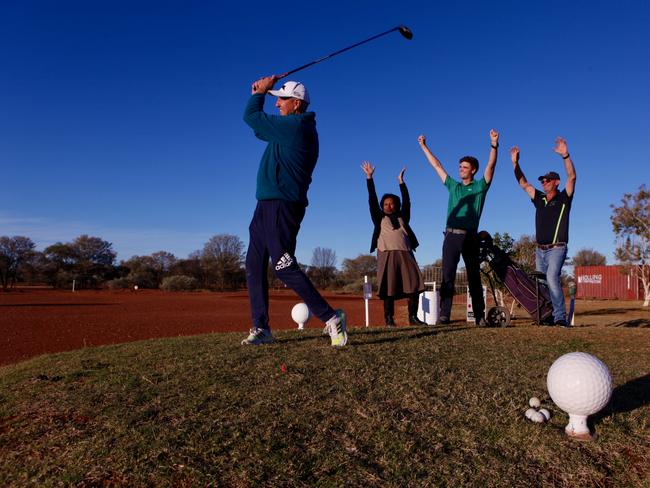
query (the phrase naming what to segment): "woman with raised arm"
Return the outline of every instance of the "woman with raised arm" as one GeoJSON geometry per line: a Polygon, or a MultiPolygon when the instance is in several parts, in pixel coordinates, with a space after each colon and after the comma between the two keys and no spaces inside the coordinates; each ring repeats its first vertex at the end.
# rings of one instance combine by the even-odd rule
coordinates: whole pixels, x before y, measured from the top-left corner
{"type": "Polygon", "coordinates": [[[424,283],[422,275],[413,253],[419,244],[415,235],[409,224],[410,218],[410,200],[408,190],[403,178],[406,167],[401,170],[398,176],[401,198],[393,194],[386,194],[378,201],[373,179],[375,167],[365,160],[361,166],[366,176],[370,213],[374,228],[370,250],[371,254],[376,248],[378,257],[377,276],[378,295],[384,302],[384,317],[387,326],[394,327],[394,303],[397,299],[408,298],[408,316],[410,325],[426,325],[417,316],[419,294],[424,291],[424,283]]]}

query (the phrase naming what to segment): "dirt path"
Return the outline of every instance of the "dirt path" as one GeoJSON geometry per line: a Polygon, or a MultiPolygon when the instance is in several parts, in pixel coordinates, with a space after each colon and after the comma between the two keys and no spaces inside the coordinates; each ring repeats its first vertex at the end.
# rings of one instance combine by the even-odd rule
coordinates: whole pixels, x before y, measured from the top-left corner
{"type": "MultiPolygon", "coordinates": [[[[72,350],[87,347],[164,337],[222,332],[247,332],[250,326],[247,292],[223,293],[198,292],[194,293],[174,293],[147,290],[131,291],[82,291],[73,293],[69,291],[20,289],[7,293],[0,293],[0,365],[14,363],[42,354],[72,350]]],[[[641,309],[639,302],[605,301],[580,301],[577,305],[577,326],[610,325],[640,327],[650,327],[650,311],[641,309]]],[[[271,324],[274,329],[291,329],[297,327],[290,317],[291,308],[300,301],[291,291],[272,292],[270,303],[271,324]]],[[[365,325],[365,309],[362,297],[327,293],[326,297],[333,307],[345,309],[351,328],[365,325]]],[[[370,302],[370,326],[383,326],[382,301],[373,298],[370,302]]],[[[396,309],[396,320],[399,326],[407,323],[406,300],[401,300],[396,309]]],[[[453,319],[464,321],[463,305],[455,305],[453,319]]],[[[514,321],[515,326],[527,326],[531,322],[526,316],[514,321]]],[[[322,324],[317,319],[310,319],[307,328],[321,328],[322,324]]]]}

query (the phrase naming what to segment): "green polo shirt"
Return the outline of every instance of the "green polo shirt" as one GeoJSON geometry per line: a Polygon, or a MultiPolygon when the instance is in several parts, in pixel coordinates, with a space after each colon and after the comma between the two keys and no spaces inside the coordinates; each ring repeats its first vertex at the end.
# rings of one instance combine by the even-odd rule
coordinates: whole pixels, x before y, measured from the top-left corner
{"type": "Polygon", "coordinates": [[[484,179],[474,180],[467,186],[447,175],[444,183],[449,192],[447,215],[447,227],[469,230],[478,230],[479,222],[483,208],[487,192],[490,186],[484,179]]]}

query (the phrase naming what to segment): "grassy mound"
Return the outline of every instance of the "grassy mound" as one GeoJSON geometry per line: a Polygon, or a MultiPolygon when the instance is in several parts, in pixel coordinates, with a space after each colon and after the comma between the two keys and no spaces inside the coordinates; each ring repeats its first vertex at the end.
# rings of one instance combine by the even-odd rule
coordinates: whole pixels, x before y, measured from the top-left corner
{"type": "Polygon", "coordinates": [[[570,330],[530,327],[487,329],[455,326],[430,328],[352,329],[349,348],[335,351],[317,330],[276,333],[276,344],[257,348],[239,346],[243,334],[221,334],[140,342],[41,357],[0,370],[0,485],[302,486],[648,486],[650,479],[650,341],[647,329],[591,327],[570,330]],[[609,366],[616,387],[612,403],[592,420],[598,437],[592,443],[578,443],[563,436],[568,417],[553,405],[546,390],[546,371],[557,357],[572,350],[593,353],[609,366]],[[553,415],[549,424],[534,425],[523,418],[529,396],[538,396],[553,415]]]}

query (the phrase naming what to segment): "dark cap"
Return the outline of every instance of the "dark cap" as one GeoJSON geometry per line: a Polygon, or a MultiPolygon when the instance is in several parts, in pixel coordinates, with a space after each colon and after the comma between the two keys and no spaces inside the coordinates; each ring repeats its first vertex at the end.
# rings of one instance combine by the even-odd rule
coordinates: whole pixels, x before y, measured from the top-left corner
{"type": "Polygon", "coordinates": [[[555,180],[554,179],[560,180],[560,177],[558,173],[553,171],[549,171],[549,172],[537,178],[540,182],[543,179],[555,180]]]}

